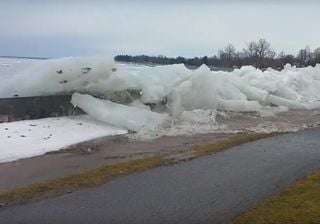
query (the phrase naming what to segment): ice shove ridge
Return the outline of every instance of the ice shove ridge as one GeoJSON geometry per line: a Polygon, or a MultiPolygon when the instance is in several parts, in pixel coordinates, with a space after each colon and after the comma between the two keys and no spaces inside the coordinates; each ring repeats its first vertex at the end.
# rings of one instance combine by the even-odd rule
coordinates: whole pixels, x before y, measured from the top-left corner
{"type": "Polygon", "coordinates": [[[115,64],[114,59],[102,58],[70,58],[45,60],[35,63],[10,79],[6,79],[0,86],[0,97],[53,95],[58,94],[73,94],[72,103],[80,108],[94,118],[116,126],[136,131],[143,129],[152,130],[169,121],[176,120],[184,122],[206,123],[215,121],[215,111],[255,112],[265,112],[268,108],[295,109],[312,110],[320,107],[320,67],[318,63],[315,67],[297,68],[288,64],[280,71],[269,69],[262,71],[251,66],[244,66],[231,72],[219,71],[211,71],[205,64],[195,70],[189,70],[182,64],[168,65],[151,67],[145,66],[128,66],[124,64],[115,64]]]}

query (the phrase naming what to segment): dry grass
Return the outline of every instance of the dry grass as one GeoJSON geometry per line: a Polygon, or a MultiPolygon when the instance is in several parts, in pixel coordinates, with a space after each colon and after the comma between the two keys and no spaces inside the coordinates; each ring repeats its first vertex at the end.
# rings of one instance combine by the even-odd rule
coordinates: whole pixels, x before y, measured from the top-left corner
{"type": "Polygon", "coordinates": [[[219,152],[232,147],[235,146],[254,141],[261,139],[278,135],[283,133],[274,132],[274,133],[253,134],[242,134],[231,137],[230,138],[218,141],[212,144],[206,145],[201,145],[195,146],[194,150],[195,150],[197,156],[201,156],[206,155],[213,153],[219,152]]]}
{"type": "MultiPolygon", "coordinates": [[[[85,188],[99,186],[109,181],[118,176],[126,175],[135,172],[139,172],[156,167],[168,165],[179,162],[176,160],[168,159],[164,156],[157,157],[152,157],[124,162],[113,165],[107,165],[87,171],[77,174],[59,178],[45,182],[35,184],[25,187],[18,188],[10,191],[0,193],[0,203],[16,204],[25,203],[31,201],[43,200],[43,199],[60,195],[73,191],[85,188]]],[[[200,145],[196,146],[190,150],[195,154],[193,158],[211,154],[227,149],[234,146],[272,136],[280,134],[278,133],[273,133],[269,134],[255,134],[237,135],[224,140],[220,140],[215,143],[207,145],[200,145]]]]}
{"type": "Polygon", "coordinates": [[[242,215],[234,220],[232,224],[294,224],[316,224],[320,223],[320,172],[317,172],[312,175],[290,187],[280,194],[280,195],[268,200],[260,205],[254,209],[242,215]]]}

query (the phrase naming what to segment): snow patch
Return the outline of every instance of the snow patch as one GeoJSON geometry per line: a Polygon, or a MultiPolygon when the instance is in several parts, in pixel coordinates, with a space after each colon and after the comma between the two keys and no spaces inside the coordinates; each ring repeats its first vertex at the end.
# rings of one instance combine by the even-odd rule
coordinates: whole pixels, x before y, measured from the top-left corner
{"type": "Polygon", "coordinates": [[[64,147],[77,143],[104,136],[118,135],[127,133],[128,131],[96,121],[86,115],[84,116],[65,117],[20,121],[0,124],[0,162],[8,162],[24,158],[42,155],[48,152],[60,150],[64,147]]]}

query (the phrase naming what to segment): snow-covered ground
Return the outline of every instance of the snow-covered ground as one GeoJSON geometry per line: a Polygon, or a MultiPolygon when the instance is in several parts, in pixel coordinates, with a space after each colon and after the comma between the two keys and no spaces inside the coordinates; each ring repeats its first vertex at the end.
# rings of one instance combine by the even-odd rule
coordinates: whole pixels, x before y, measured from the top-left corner
{"type": "Polygon", "coordinates": [[[86,115],[84,116],[62,117],[33,120],[20,121],[16,122],[2,123],[0,125],[0,162],[6,162],[41,155],[51,151],[56,151],[70,145],[92,139],[104,136],[113,135],[125,134],[127,131],[95,120],[86,115]]]}

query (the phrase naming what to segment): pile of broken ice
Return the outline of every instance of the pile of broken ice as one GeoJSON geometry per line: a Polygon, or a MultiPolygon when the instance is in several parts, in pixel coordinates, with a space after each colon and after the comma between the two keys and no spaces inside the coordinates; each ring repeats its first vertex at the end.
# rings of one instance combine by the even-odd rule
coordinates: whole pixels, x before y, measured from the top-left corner
{"type": "Polygon", "coordinates": [[[292,109],[314,109],[320,107],[320,65],[304,68],[297,68],[288,64],[280,71],[269,69],[262,71],[251,66],[245,66],[232,72],[216,71],[211,71],[207,66],[203,65],[197,70],[189,70],[183,64],[149,67],[141,67],[137,69],[118,68],[112,59],[96,58],[63,58],[42,61],[0,84],[0,97],[35,96],[59,94],[73,94],[71,102],[96,119],[131,130],[145,129],[150,130],[156,128],[165,121],[175,119],[190,122],[209,122],[214,120],[215,111],[258,112],[270,107],[278,107],[292,109]]]}

